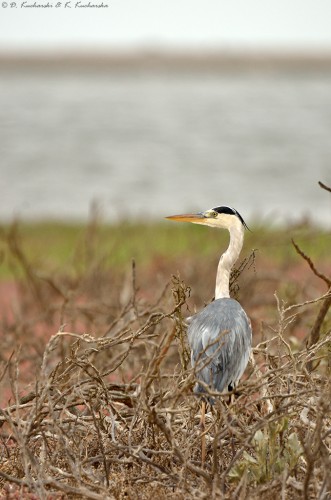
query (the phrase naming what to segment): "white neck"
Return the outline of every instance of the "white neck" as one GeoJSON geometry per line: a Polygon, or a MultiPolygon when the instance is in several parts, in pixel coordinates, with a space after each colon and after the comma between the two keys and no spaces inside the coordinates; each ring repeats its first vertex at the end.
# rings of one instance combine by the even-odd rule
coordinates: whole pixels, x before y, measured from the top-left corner
{"type": "Polygon", "coordinates": [[[244,235],[244,227],[240,221],[228,228],[230,235],[230,242],[228,248],[221,256],[218,266],[216,280],[215,299],[226,297],[230,297],[229,292],[229,283],[231,270],[238,258],[243,245],[244,235]]]}

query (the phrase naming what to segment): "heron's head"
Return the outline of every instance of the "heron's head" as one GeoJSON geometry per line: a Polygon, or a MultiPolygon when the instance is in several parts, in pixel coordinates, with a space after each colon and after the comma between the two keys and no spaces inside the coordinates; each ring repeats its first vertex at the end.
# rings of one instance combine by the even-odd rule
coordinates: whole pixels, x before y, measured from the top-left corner
{"type": "Polygon", "coordinates": [[[165,217],[168,219],[176,221],[186,222],[190,222],[198,224],[202,224],[208,226],[227,229],[229,230],[234,227],[243,226],[244,228],[248,228],[244,220],[240,214],[234,209],[230,207],[225,206],[221,206],[215,208],[209,209],[204,212],[193,214],[188,214],[176,215],[165,217]]]}

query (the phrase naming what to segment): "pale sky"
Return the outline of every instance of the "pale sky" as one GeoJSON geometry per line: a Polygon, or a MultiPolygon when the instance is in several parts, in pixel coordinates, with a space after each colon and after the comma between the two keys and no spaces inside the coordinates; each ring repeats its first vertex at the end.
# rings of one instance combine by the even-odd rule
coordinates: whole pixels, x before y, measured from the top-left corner
{"type": "MultiPolygon", "coordinates": [[[[15,0],[16,7],[11,6],[11,0],[0,3],[0,51],[40,49],[38,50],[76,50],[150,48],[154,49],[195,48],[204,50],[209,48],[228,49],[255,49],[320,50],[331,50],[331,0],[103,0],[109,8],[75,8],[76,0],[71,0],[70,7],[64,8],[65,0],[57,7],[58,0],[26,0],[26,4],[38,3],[43,4],[49,3],[53,8],[25,8],[21,5],[24,0],[15,0]]],[[[91,3],[100,3],[101,0],[90,0],[91,3]]],[[[83,5],[89,0],[81,0],[83,5]]]]}

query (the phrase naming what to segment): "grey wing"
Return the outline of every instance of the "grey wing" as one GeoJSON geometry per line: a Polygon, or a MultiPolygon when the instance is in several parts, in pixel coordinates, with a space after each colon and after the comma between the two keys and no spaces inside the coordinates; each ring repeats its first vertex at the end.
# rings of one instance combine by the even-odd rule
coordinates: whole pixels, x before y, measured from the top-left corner
{"type": "MultiPolygon", "coordinates": [[[[250,322],[245,312],[237,301],[229,298],[224,298],[216,300],[190,319],[188,330],[188,338],[191,349],[191,361],[196,370],[196,377],[215,390],[221,392],[236,383],[242,375],[247,365],[251,350],[251,343],[252,335],[250,322]]],[[[199,393],[204,390],[201,385],[196,388],[199,393]]]]}

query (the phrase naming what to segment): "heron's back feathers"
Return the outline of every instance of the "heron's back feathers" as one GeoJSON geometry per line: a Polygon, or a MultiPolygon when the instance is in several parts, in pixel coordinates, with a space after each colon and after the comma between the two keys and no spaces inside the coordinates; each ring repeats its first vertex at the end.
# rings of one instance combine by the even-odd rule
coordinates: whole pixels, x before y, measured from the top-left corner
{"type": "MultiPolygon", "coordinates": [[[[188,332],[188,339],[191,350],[191,362],[196,371],[196,377],[207,385],[214,391],[220,392],[234,386],[242,375],[247,365],[251,351],[252,335],[250,322],[244,310],[236,300],[229,298],[221,298],[212,302],[201,311],[189,319],[188,332]]],[[[197,384],[195,392],[206,392],[202,385],[197,384]]]]}

